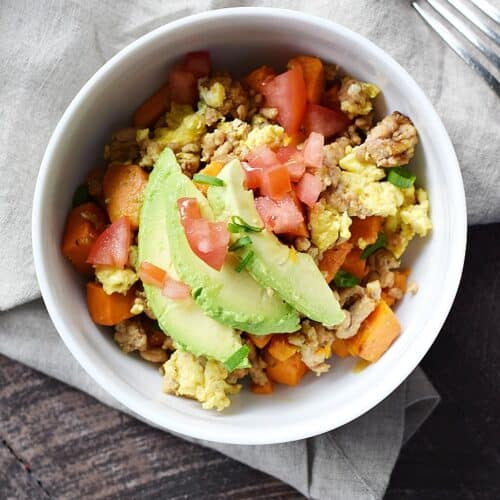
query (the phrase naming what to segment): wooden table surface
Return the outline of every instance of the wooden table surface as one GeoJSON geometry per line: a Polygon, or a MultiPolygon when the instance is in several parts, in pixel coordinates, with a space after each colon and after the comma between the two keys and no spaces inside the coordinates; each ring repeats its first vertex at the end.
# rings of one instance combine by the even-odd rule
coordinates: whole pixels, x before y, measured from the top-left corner
{"type": "MultiPolygon", "coordinates": [[[[0,499],[91,498],[226,498],[230,499],[273,498],[294,499],[303,497],[279,481],[236,462],[216,452],[187,443],[166,433],[160,432],[97,402],[90,397],[8,359],[0,356],[0,499]]],[[[394,471],[386,498],[402,500],[500,499],[500,304],[500,224],[473,228],[470,232],[468,251],[462,285],[452,311],[439,338],[421,364],[444,399],[439,407],[404,449],[394,471]]]]}

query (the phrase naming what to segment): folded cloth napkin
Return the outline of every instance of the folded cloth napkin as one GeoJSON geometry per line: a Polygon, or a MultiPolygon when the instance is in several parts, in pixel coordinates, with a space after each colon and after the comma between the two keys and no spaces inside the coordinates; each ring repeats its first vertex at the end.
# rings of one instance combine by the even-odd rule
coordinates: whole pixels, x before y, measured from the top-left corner
{"type": "MultiPolygon", "coordinates": [[[[31,201],[38,168],[49,137],[63,111],[86,80],[112,55],[139,36],[172,20],[208,9],[241,6],[271,6],[297,9],[336,21],[372,39],[403,65],[424,89],[440,113],[456,147],[465,180],[470,223],[483,223],[500,221],[500,171],[493,162],[500,156],[499,130],[500,104],[495,95],[474,72],[464,65],[418,17],[408,2],[397,0],[383,2],[339,0],[244,1],[224,0],[151,0],[114,2],[110,0],[76,0],[69,2],[3,0],[0,4],[0,58],[2,65],[0,88],[1,129],[0,170],[2,177],[0,204],[0,230],[3,237],[0,253],[0,311],[8,311],[0,314],[0,352],[79,388],[115,407],[120,406],[90,380],[69,354],[54,330],[40,300],[32,259],[30,233],[31,201]]],[[[312,498],[372,499],[382,497],[402,443],[413,434],[437,403],[438,396],[421,371],[417,370],[392,395],[366,415],[340,429],[315,438],[282,445],[249,447],[203,443],[243,462],[279,477],[312,498]]]]}

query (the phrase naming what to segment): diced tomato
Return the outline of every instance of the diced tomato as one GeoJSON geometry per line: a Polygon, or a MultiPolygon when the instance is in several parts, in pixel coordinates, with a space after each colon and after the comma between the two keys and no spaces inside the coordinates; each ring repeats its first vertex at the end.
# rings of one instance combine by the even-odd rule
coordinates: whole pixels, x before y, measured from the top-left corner
{"type": "Polygon", "coordinates": [[[308,104],[303,121],[303,127],[307,133],[316,132],[321,134],[325,137],[329,137],[341,133],[345,131],[350,123],[349,119],[345,114],[338,110],[326,108],[326,107],[314,104],[308,104]]]}
{"type": "Polygon", "coordinates": [[[199,205],[196,199],[192,198],[180,198],[177,202],[178,207],[180,212],[181,218],[201,218],[201,214],[199,205]]]}
{"type": "Polygon", "coordinates": [[[198,93],[197,88],[197,79],[193,73],[182,66],[175,66],[170,73],[168,79],[170,90],[170,95],[171,101],[180,104],[186,104],[193,105],[196,101],[198,93]]]}
{"type": "Polygon", "coordinates": [[[190,296],[191,289],[188,285],[174,279],[167,275],[163,285],[162,291],[162,295],[174,300],[179,299],[184,299],[190,296]]]}
{"type": "Polygon", "coordinates": [[[246,189],[256,189],[260,187],[262,178],[261,176],[262,172],[262,168],[254,168],[250,166],[247,162],[241,162],[245,173],[246,179],[246,189]]]}
{"type": "MultiPolygon", "coordinates": [[[[289,235],[291,236],[296,236],[309,237],[309,233],[306,222],[304,217],[304,221],[298,225],[296,229],[289,235]]],[[[292,190],[289,194],[295,206],[300,213],[304,216],[304,206],[298,198],[294,190],[292,190]]]]}
{"type": "Polygon", "coordinates": [[[167,297],[173,299],[182,299],[188,297],[191,290],[189,286],[168,276],[167,272],[160,268],[148,262],[142,261],[139,270],[139,276],[143,283],[161,288],[162,288],[162,294],[167,297]]]}
{"type": "Polygon", "coordinates": [[[277,150],[276,155],[279,161],[287,167],[289,172],[291,181],[294,182],[298,182],[302,177],[305,171],[306,166],[304,160],[303,153],[294,146],[285,146],[287,147],[282,147],[277,150]]]}
{"type": "Polygon", "coordinates": [[[212,251],[204,253],[200,251],[200,257],[204,262],[215,270],[220,271],[225,261],[228,251],[228,247],[227,246],[223,247],[219,247],[212,251]]]}
{"type": "Polygon", "coordinates": [[[191,72],[197,78],[205,77],[209,75],[211,68],[211,62],[210,55],[208,51],[197,51],[186,54],[183,65],[185,69],[191,72]]]}
{"type": "Polygon", "coordinates": [[[122,269],[128,260],[129,249],[132,235],[130,221],[127,216],[123,216],[114,222],[105,230],[99,236],[91,248],[86,262],[95,265],[111,266],[122,269]]]}
{"type": "Polygon", "coordinates": [[[261,192],[264,196],[268,196],[274,199],[281,199],[286,193],[290,192],[292,188],[291,183],[290,176],[287,166],[280,164],[278,164],[273,166],[263,169],[262,173],[261,192]]]}
{"type": "Polygon", "coordinates": [[[277,120],[285,129],[288,135],[294,135],[298,131],[306,109],[306,101],[307,97],[305,84],[302,71],[298,65],[288,71],[277,76],[265,83],[262,88],[262,92],[266,99],[268,106],[278,108],[278,114],[277,120]]]}
{"type": "Polygon", "coordinates": [[[316,132],[311,132],[304,144],[303,151],[304,161],[307,166],[312,167],[321,168],[323,164],[323,158],[324,136],[316,132]]]}
{"type": "Polygon", "coordinates": [[[267,229],[275,233],[280,234],[286,233],[289,234],[297,234],[298,231],[302,232],[300,228],[304,221],[304,217],[301,211],[295,204],[291,195],[288,194],[280,200],[274,200],[268,197],[258,197],[255,201],[256,208],[267,229]]]}
{"type": "Polygon", "coordinates": [[[302,202],[311,207],[315,204],[323,188],[321,179],[317,176],[309,173],[305,173],[301,180],[297,185],[295,191],[298,197],[302,202]]]}
{"type": "Polygon", "coordinates": [[[141,262],[138,274],[143,283],[154,286],[159,287],[163,287],[164,282],[167,274],[164,270],[146,261],[141,262]]]}
{"type": "Polygon", "coordinates": [[[269,167],[275,165],[279,163],[276,153],[267,146],[263,145],[257,147],[248,153],[245,157],[245,159],[251,167],[256,168],[264,168],[269,167]]]}
{"type": "Polygon", "coordinates": [[[209,221],[201,217],[198,202],[193,198],[182,198],[178,200],[178,204],[181,216],[181,221],[189,244],[194,253],[207,264],[217,270],[221,269],[228,251],[230,236],[225,223],[209,221]]]}

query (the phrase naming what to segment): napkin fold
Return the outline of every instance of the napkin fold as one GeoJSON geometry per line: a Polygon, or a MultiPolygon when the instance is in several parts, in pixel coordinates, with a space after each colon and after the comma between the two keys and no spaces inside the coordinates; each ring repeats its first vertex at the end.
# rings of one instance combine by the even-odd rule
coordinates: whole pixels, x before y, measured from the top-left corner
{"type": "MultiPolygon", "coordinates": [[[[208,9],[241,6],[270,6],[297,9],[338,22],[370,38],[406,68],[428,95],[444,121],[456,148],[465,182],[470,223],[500,222],[500,171],[496,164],[500,154],[500,101],[479,77],[459,60],[420,19],[407,1],[339,0],[242,1],[224,0],[121,0],[75,0],[71,2],[2,0],[0,4],[0,59],[3,65],[0,80],[0,111],[2,119],[0,130],[0,171],[3,181],[0,186],[0,231],[3,237],[0,249],[0,312],[0,336],[0,352],[83,390],[105,403],[126,411],[90,379],[71,356],[57,335],[40,300],[32,259],[30,231],[31,202],[37,173],[48,139],[64,110],[81,87],[102,64],[122,48],[143,34],[172,20],[208,9]]],[[[364,416],[335,431],[309,439],[281,445],[257,446],[239,446],[200,442],[247,464],[280,478],[311,498],[377,499],[382,497],[401,446],[418,428],[438,402],[438,394],[418,368],[393,394],[364,416]]]]}

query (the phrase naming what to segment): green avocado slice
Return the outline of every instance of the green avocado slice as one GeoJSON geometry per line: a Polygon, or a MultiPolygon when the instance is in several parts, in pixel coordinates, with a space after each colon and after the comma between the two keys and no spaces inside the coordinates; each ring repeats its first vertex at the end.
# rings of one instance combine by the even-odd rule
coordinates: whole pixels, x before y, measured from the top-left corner
{"type": "MultiPolygon", "coordinates": [[[[312,258],[307,254],[297,252],[280,242],[272,232],[264,231],[246,233],[251,239],[255,258],[249,263],[247,268],[250,274],[263,286],[272,288],[289,304],[306,316],[327,326],[334,326],[344,321],[344,315],[336,298],[312,258]]],[[[232,216],[238,216],[250,225],[263,227],[263,223],[255,207],[253,193],[244,188],[244,172],[239,160],[233,160],[224,167],[217,177],[224,181],[224,186],[211,186],[208,191],[208,200],[218,220],[227,220],[232,216]]]]}
{"type": "Polygon", "coordinates": [[[188,177],[183,174],[172,153],[166,150],[161,156],[156,166],[163,181],[162,188],[166,199],[167,231],[172,261],[181,280],[191,286],[193,298],[206,314],[219,322],[253,334],[283,333],[296,331],[299,327],[299,314],[287,304],[271,289],[267,289],[255,281],[247,271],[237,272],[238,258],[233,253],[229,253],[221,270],[217,271],[208,265],[193,252],[186,237],[181,221],[177,202],[181,198],[194,198],[198,201],[202,215],[209,220],[214,220],[213,214],[207,200],[188,177]]]}
{"type": "MultiPolygon", "coordinates": [[[[178,347],[199,356],[205,356],[224,363],[241,350],[243,345],[240,337],[233,329],[218,322],[207,316],[191,297],[180,300],[173,300],[162,295],[160,288],[144,284],[144,288],[148,304],[155,315],[162,330],[172,337],[178,347]]],[[[146,261],[166,270],[172,278],[179,279],[172,262],[167,234],[167,202],[165,182],[166,172],[165,164],[175,159],[170,151],[160,157],[151,174],[145,190],[144,201],[141,212],[138,240],[138,268],[141,262],[146,261]]],[[[250,367],[246,355],[239,363],[237,368],[250,367]]]]}

